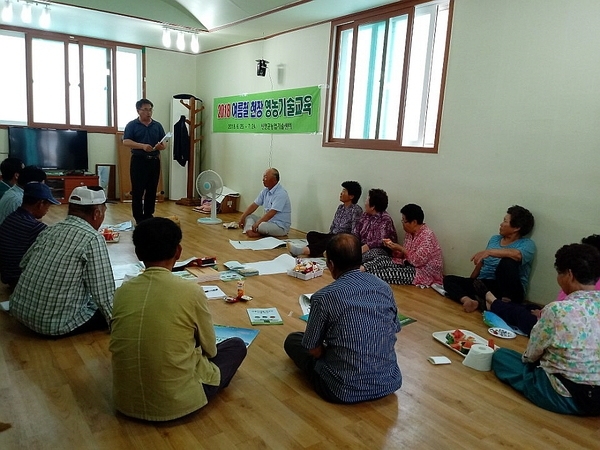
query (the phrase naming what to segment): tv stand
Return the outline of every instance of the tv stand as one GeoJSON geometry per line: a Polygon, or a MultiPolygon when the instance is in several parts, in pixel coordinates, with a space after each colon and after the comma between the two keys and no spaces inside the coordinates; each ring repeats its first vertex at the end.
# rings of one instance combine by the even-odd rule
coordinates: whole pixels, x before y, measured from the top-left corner
{"type": "MultiPolygon", "coordinates": [[[[47,178],[46,183],[50,188],[53,195],[57,200],[64,204],[68,203],[68,200],[72,192],[76,187],[83,186],[99,186],[99,176],[91,174],[86,176],[82,171],[77,175],[48,175],[47,178]]],[[[66,172],[70,174],[74,172],[66,172]]]]}

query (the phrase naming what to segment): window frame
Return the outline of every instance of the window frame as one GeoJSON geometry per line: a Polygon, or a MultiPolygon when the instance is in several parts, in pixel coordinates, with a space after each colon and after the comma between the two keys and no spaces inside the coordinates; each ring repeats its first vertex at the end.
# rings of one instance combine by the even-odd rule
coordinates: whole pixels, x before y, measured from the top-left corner
{"type": "MultiPolygon", "coordinates": [[[[118,67],[116,55],[117,48],[132,49],[141,52],[141,65],[140,69],[142,98],[145,98],[146,86],[145,68],[146,64],[146,53],[143,46],[113,41],[96,39],[13,26],[1,25],[0,31],[23,33],[25,42],[27,121],[23,126],[39,128],[72,129],[80,129],[95,133],[101,133],[114,134],[118,132],[118,94],[117,89],[118,67]],[[110,103],[108,107],[113,124],[106,126],[85,124],[85,87],[80,90],[79,99],[81,118],[81,124],[71,124],[70,92],[69,87],[69,44],[77,44],[79,56],[79,81],[85,86],[84,71],[82,62],[84,46],[102,47],[110,51],[111,64],[110,73],[110,103]],[[65,61],[64,65],[65,81],[65,103],[66,123],[59,123],[35,122],[33,118],[33,109],[34,101],[33,97],[32,74],[33,67],[32,58],[32,39],[38,39],[62,42],[64,46],[65,61]]],[[[0,123],[0,128],[6,128],[15,124],[8,122],[0,123]]]]}
{"type": "MultiPolygon", "coordinates": [[[[330,87],[326,101],[324,118],[323,147],[427,153],[438,153],[446,78],[452,23],[454,0],[448,0],[448,20],[445,43],[434,142],[432,147],[402,145],[402,128],[404,124],[404,110],[406,102],[412,35],[416,7],[436,2],[433,0],[410,0],[395,3],[337,19],[331,22],[330,46],[329,57],[328,78],[330,87]],[[353,85],[354,87],[357,39],[357,31],[360,26],[378,21],[386,20],[408,13],[407,33],[405,45],[402,79],[400,91],[400,112],[398,118],[398,131],[396,139],[392,140],[376,139],[358,139],[349,137],[350,123],[352,117],[353,85]],[[350,63],[350,74],[347,82],[350,87],[348,98],[348,107],[345,113],[346,129],[346,136],[341,138],[333,138],[335,119],[335,102],[337,98],[338,69],[341,49],[340,38],[342,31],[353,29],[352,55],[350,63]]],[[[385,54],[387,42],[382,48],[385,54]]],[[[376,120],[380,121],[380,114],[376,120]]]]}

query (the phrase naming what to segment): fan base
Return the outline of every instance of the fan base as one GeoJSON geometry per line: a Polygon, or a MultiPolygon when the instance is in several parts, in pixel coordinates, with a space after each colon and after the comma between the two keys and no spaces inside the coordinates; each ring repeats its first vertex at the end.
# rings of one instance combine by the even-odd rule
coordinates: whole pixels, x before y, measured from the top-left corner
{"type": "Polygon", "coordinates": [[[222,220],[218,218],[212,218],[207,217],[203,218],[199,218],[197,221],[198,223],[205,224],[221,224],[222,222],[222,220]]]}

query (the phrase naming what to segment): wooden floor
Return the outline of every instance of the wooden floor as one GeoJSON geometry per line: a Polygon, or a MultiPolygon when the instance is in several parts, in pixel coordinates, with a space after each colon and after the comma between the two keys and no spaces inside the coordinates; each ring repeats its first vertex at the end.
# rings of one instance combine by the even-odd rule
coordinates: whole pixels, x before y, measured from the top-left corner
{"type": "MultiPolygon", "coordinates": [[[[246,280],[246,293],[254,297],[250,305],[212,300],[210,306],[215,323],[250,327],[245,308],[276,306],[285,320],[283,326],[262,326],[232,384],[206,407],[184,418],[160,424],[131,420],[115,412],[111,398],[111,369],[108,332],[98,332],[56,340],[38,338],[5,313],[0,313],[0,422],[12,425],[0,434],[0,449],[150,449],[154,448],[259,449],[392,449],[599,448],[600,422],[596,419],[560,416],[537,408],[495,378],[492,372],[478,372],[461,364],[462,358],[432,339],[432,332],[459,328],[468,329],[482,336],[489,336],[479,314],[465,314],[458,305],[440,296],[434,290],[394,286],[399,311],[418,320],[399,332],[396,350],[403,377],[403,387],[394,394],[375,402],[349,406],[327,404],[314,394],[283,351],[282,344],[288,333],[304,329],[298,299],[299,294],[313,292],[332,281],[327,270],[324,276],[310,281],[302,281],[283,274],[252,277],[246,280]],[[426,359],[433,355],[445,355],[453,361],[451,365],[433,366],[426,359]]],[[[234,260],[245,262],[268,260],[284,253],[285,249],[267,251],[235,250],[227,240],[245,238],[239,230],[226,230],[222,226],[198,224],[191,208],[164,201],[157,206],[157,215],[178,215],[183,232],[184,258],[195,256],[217,256],[219,262],[234,260]]],[[[122,234],[121,242],[108,245],[113,264],[134,262],[130,232],[122,234]]],[[[110,204],[105,222],[118,223],[130,219],[130,204],[110,204]]],[[[45,221],[51,224],[65,217],[67,206],[53,206],[45,221]]],[[[526,337],[497,342],[509,348],[524,350],[526,337]]],[[[217,282],[227,294],[235,293],[235,282],[217,282]]],[[[220,215],[224,221],[235,220],[240,214],[220,215]]],[[[303,237],[303,233],[291,232],[290,238],[303,237]]],[[[0,301],[8,297],[5,289],[0,292],[0,301]]]]}

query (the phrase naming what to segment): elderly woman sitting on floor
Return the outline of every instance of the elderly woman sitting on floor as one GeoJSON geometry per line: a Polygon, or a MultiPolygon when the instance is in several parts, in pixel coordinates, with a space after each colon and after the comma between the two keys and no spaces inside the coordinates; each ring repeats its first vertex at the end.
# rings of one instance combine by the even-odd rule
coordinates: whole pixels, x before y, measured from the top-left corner
{"type": "Polygon", "coordinates": [[[544,409],[563,414],[600,415],[600,314],[600,294],[595,285],[600,278],[600,252],[595,247],[585,244],[572,244],[561,247],[555,254],[555,263],[558,283],[567,296],[564,300],[551,302],[543,308],[540,318],[531,331],[529,343],[523,355],[509,349],[499,348],[493,355],[492,368],[498,378],[520,392],[533,403],[544,409]]]}
{"type": "Polygon", "coordinates": [[[386,210],[388,205],[388,197],[386,192],[381,189],[370,189],[365,204],[365,210],[352,232],[360,240],[363,257],[363,262],[370,260],[383,254],[388,256],[392,253],[385,247],[384,240],[389,240],[393,242],[398,242],[397,233],[392,218],[386,210]]]}
{"type": "Polygon", "coordinates": [[[391,284],[430,286],[432,284],[442,282],[442,252],[435,234],[424,222],[424,214],[422,208],[415,204],[407,204],[401,210],[403,228],[406,234],[403,245],[384,239],[384,245],[392,251],[392,256],[380,255],[364,263],[360,270],[372,273],[381,279],[391,284]]]}

